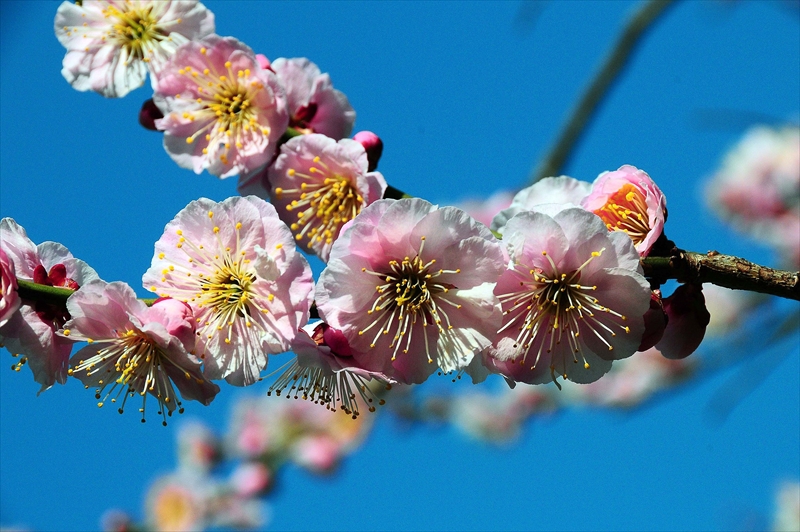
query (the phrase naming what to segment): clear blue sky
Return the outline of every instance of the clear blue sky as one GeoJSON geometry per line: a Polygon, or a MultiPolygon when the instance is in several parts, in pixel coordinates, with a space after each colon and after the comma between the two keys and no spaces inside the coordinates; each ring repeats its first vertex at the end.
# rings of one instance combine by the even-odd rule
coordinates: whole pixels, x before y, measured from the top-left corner
{"type": "MultiPolygon", "coordinates": [[[[720,427],[707,421],[708,402],[734,372],[703,376],[635,414],[582,409],[530,424],[518,445],[502,450],[484,447],[448,429],[404,429],[386,415],[363,447],[346,461],[339,475],[321,480],[296,470],[288,471],[272,499],[275,529],[739,529],[767,526],[778,481],[800,478],[800,356],[797,339],[782,347],[791,351],[720,427]]],[[[532,165],[550,144],[563,119],[634,5],[626,2],[305,3],[205,2],[216,14],[218,35],[233,35],[270,58],[307,56],[328,72],[358,113],[356,128],[376,131],[387,145],[379,168],[397,188],[442,204],[523,185],[532,165]]],[[[140,281],[165,224],[192,199],[203,196],[218,200],[235,194],[235,180],[222,181],[178,168],[161,148],[159,135],[137,126],[138,107],[150,94],[147,86],[118,101],[72,90],[59,74],[64,51],[52,33],[57,2],[5,2],[0,3],[0,212],[24,225],[33,241],[56,240],[93,266],[106,281],[125,280],[144,296],[140,281]]],[[[800,37],[796,2],[685,2],[674,7],[648,37],[593,123],[566,173],[591,181],[598,173],[628,163],[649,171],[669,198],[668,235],[682,247],[702,251],[714,249],[769,263],[768,250],[737,237],[709,216],[700,196],[703,181],[755,116],[776,121],[796,119],[800,104],[800,37]],[[727,110],[709,125],[708,110],[727,110]]],[[[12,358],[3,350],[0,377],[0,525],[23,525],[36,530],[94,530],[104,509],[115,506],[141,516],[144,489],[155,476],[173,468],[176,421],[166,428],[94,406],[93,396],[76,381],[41,394],[28,371],[11,372],[12,358]]],[[[235,397],[266,392],[263,387],[243,390],[226,387],[209,408],[189,403],[186,411],[222,430],[235,397]]]]}

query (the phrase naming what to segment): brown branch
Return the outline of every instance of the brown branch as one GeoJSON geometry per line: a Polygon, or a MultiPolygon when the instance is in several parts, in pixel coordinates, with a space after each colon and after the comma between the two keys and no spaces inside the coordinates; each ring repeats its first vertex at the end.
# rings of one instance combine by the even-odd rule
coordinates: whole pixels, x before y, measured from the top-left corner
{"type": "Polygon", "coordinates": [[[576,145],[594,114],[598,106],[621,71],[626,65],[642,36],[675,0],[648,0],[630,19],[611,53],[606,59],[597,74],[592,80],[561,132],[556,142],[534,171],[530,175],[530,182],[534,183],[545,177],[559,175],[566,164],[576,145]]]}
{"type": "Polygon", "coordinates": [[[732,289],[743,290],[773,295],[789,299],[800,300],[800,272],[792,272],[774,269],[756,264],[735,256],[724,255],[712,250],[705,254],[681,250],[677,250],[671,257],[648,257],[641,260],[645,276],[658,280],[675,279],[682,283],[708,283],[732,289]]]}

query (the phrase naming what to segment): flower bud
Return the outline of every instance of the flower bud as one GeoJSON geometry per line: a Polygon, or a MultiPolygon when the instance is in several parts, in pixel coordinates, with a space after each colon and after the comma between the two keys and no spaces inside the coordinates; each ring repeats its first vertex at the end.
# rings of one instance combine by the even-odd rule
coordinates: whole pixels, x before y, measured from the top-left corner
{"type": "Polygon", "coordinates": [[[663,356],[670,359],[680,359],[686,357],[695,351],[702,341],[708,324],[710,320],[710,315],[705,306],[705,301],[702,291],[702,285],[688,284],[683,284],[676,289],[674,293],[663,301],[664,307],[668,320],[662,339],[656,343],[656,348],[660,350],[663,356]]]}
{"type": "Polygon", "coordinates": [[[163,118],[164,116],[160,109],[156,105],[152,99],[148,99],[143,103],[139,113],[139,123],[146,129],[154,131],[158,131],[158,130],[155,124],[155,120],[163,118]]]}
{"type": "Polygon", "coordinates": [[[361,144],[366,151],[369,163],[368,167],[368,171],[373,171],[377,168],[379,160],[382,154],[383,148],[383,144],[380,138],[375,134],[369,131],[362,131],[354,135],[353,139],[361,144]]]}
{"type": "Polygon", "coordinates": [[[638,351],[643,352],[652,347],[662,339],[668,320],[667,314],[665,313],[661,296],[661,291],[658,288],[651,293],[650,307],[644,316],[645,331],[640,345],[638,351]]]}
{"type": "Polygon", "coordinates": [[[178,338],[184,345],[188,352],[195,348],[195,343],[196,322],[194,318],[192,309],[185,303],[179,300],[166,297],[157,299],[148,312],[150,318],[163,324],[169,334],[178,338]]]}

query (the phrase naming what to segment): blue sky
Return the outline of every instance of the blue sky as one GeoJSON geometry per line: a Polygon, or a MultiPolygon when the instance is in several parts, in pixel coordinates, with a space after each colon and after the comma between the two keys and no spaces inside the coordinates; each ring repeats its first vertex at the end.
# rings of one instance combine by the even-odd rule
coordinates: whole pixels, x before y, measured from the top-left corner
{"type": "MultiPolygon", "coordinates": [[[[633,414],[580,409],[530,423],[518,445],[503,449],[487,448],[446,428],[404,427],[385,415],[364,445],[333,478],[320,479],[295,470],[287,471],[272,499],[275,529],[745,529],[768,525],[774,491],[781,479],[800,479],[800,337],[780,346],[789,356],[763,356],[758,360],[775,366],[769,377],[740,403],[722,426],[708,422],[708,402],[737,370],[703,376],[633,414]]],[[[380,169],[392,185],[440,204],[489,195],[494,189],[521,187],[635,4],[624,2],[362,2],[210,2],[220,35],[233,35],[270,58],[307,56],[331,75],[334,85],[347,94],[358,115],[355,128],[376,131],[386,143],[380,169]]],[[[72,90],[59,73],[64,52],[52,31],[57,2],[0,2],[0,13],[0,214],[17,219],[34,241],[57,240],[95,268],[104,280],[125,280],[144,296],[139,282],[165,224],[191,200],[203,196],[218,200],[235,194],[235,182],[180,170],[163,151],[159,135],[137,126],[138,106],[151,95],[147,86],[118,101],[72,90]]],[[[715,249],[765,263],[774,260],[768,249],[736,236],[710,215],[701,198],[703,182],[756,116],[775,122],[797,119],[800,108],[800,27],[796,2],[683,2],[673,7],[646,40],[604,104],[565,172],[590,181],[600,172],[631,163],[647,171],[666,193],[669,209],[668,235],[686,250],[715,249]]],[[[37,530],[94,530],[104,509],[115,506],[141,516],[144,490],[152,478],[173,468],[176,421],[166,428],[95,407],[93,396],[75,381],[38,396],[28,369],[18,373],[0,370],[0,525],[21,525],[37,530]]],[[[188,403],[186,412],[222,430],[235,398],[266,390],[225,387],[210,408],[188,403]]],[[[13,360],[3,351],[7,369],[13,360]]]]}

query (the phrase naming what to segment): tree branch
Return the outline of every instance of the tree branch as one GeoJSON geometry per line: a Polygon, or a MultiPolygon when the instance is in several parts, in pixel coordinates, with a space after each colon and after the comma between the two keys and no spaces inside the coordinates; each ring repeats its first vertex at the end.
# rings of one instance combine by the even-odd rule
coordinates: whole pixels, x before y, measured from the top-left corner
{"type": "Polygon", "coordinates": [[[774,269],[756,264],[735,256],[724,255],[712,250],[706,254],[680,250],[676,250],[672,257],[648,257],[641,260],[645,276],[658,280],[675,279],[682,283],[709,283],[728,288],[763,293],[800,301],[800,272],[792,272],[774,269]]]}
{"type": "Polygon", "coordinates": [[[648,0],[630,19],[614,48],[584,93],[561,132],[558,139],[549,152],[530,175],[531,184],[545,177],[559,175],[569,159],[575,147],[593,116],[598,106],[621,71],[625,66],[644,33],[648,30],[675,0],[648,0]]]}

